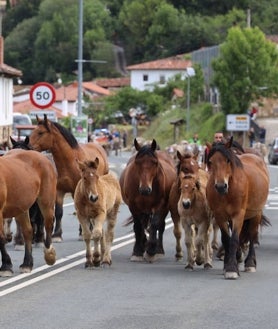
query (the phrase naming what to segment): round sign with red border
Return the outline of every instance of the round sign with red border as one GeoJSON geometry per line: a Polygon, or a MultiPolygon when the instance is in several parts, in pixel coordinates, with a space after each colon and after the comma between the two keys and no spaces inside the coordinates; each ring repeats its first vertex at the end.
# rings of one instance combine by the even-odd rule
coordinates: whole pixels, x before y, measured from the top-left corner
{"type": "Polygon", "coordinates": [[[39,82],[32,87],[30,91],[30,99],[33,105],[41,109],[44,109],[50,107],[55,101],[56,95],[55,90],[51,84],[44,82],[39,82]]]}

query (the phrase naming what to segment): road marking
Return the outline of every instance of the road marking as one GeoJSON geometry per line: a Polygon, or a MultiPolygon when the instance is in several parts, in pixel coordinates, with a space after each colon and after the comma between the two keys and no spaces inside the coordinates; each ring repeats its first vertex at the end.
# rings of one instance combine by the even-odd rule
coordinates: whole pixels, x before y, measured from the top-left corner
{"type": "MultiPolygon", "coordinates": [[[[62,266],[56,269],[54,268],[58,265],[77,257],[85,256],[85,250],[84,250],[57,260],[53,266],[44,265],[40,267],[35,269],[30,273],[23,273],[2,282],[0,282],[0,288],[13,283],[17,281],[22,280],[42,271],[49,269],[49,272],[40,275],[34,278],[31,278],[24,282],[16,284],[15,286],[0,291],[0,297],[7,295],[11,293],[29,286],[58,274],[81,264],[85,261],[83,257],[80,259],[68,264],[62,266]]],[[[135,241],[134,236],[134,232],[129,234],[125,235],[115,239],[113,243],[119,243],[112,246],[110,251],[116,250],[134,242],[135,241]],[[119,242],[123,240],[127,241],[119,242]]],[[[166,223],[170,223],[165,226],[165,230],[166,230],[173,226],[172,219],[167,217],[166,223]]]]}

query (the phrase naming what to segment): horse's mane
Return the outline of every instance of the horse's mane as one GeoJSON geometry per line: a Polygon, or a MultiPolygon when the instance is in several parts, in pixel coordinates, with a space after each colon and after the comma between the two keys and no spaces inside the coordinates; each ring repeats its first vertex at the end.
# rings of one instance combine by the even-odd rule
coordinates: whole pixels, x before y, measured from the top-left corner
{"type": "Polygon", "coordinates": [[[229,142],[225,144],[221,142],[220,142],[212,144],[212,147],[209,152],[208,157],[208,163],[210,159],[216,152],[220,152],[232,165],[233,166],[239,167],[243,167],[243,165],[239,158],[238,157],[233,151],[230,146],[233,146],[232,142],[228,147],[227,145],[229,142]]]}
{"type": "MultiPolygon", "coordinates": [[[[71,147],[72,148],[78,148],[79,145],[78,142],[72,133],[66,128],[60,124],[59,123],[48,120],[51,124],[55,126],[64,138],[71,147]]],[[[42,121],[38,123],[40,124],[44,124],[44,121],[42,121]]]]}

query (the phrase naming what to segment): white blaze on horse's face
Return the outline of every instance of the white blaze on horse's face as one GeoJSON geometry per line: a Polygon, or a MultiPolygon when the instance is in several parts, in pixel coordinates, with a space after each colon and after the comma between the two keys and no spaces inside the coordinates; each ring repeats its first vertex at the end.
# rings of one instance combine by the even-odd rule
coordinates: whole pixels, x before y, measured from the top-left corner
{"type": "Polygon", "coordinates": [[[94,172],[95,170],[92,171],[92,169],[88,169],[83,172],[82,176],[86,193],[88,196],[88,198],[91,202],[95,203],[98,199],[97,185],[98,179],[98,175],[94,172]]]}

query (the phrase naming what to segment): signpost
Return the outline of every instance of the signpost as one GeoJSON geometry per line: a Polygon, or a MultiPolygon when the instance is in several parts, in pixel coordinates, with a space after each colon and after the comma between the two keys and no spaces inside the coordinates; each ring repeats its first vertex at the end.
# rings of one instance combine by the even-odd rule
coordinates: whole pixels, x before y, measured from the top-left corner
{"type": "Polygon", "coordinates": [[[56,95],[55,90],[51,84],[44,82],[39,82],[32,87],[30,91],[30,99],[33,105],[41,109],[45,109],[51,106],[55,101],[56,95]]]}
{"type": "Polygon", "coordinates": [[[84,115],[83,116],[71,117],[71,131],[79,143],[87,143],[88,141],[88,117],[84,115]]]}
{"type": "Polygon", "coordinates": [[[248,131],[250,128],[250,117],[248,114],[244,114],[240,115],[241,114],[236,115],[230,114],[226,116],[226,130],[229,131],[248,131]]]}

